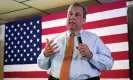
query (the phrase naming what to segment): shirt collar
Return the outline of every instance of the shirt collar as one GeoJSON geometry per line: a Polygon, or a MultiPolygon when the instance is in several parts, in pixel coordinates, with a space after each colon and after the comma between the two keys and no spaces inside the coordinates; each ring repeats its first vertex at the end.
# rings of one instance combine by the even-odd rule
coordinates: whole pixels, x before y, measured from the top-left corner
{"type": "MultiPolygon", "coordinates": [[[[66,32],[67,37],[69,37],[71,33],[69,30],[66,32]]],[[[83,33],[83,29],[82,29],[79,31],[81,35],[83,33]]]]}

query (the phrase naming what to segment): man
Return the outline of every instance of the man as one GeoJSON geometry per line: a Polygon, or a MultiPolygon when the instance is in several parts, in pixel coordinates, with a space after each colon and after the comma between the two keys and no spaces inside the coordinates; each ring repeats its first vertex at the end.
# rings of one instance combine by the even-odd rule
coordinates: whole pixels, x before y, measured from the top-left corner
{"type": "Polygon", "coordinates": [[[47,70],[50,75],[49,80],[99,80],[100,70],[109,70],[112,68],[114,61],[112,57],[111,58],[111,53],[109,49],[106,46],[100,39],[98,36],[90,32],[85,31],[82,29],[85,23],[86,19],[86,14],[87,14],[86,10],[84,6],[78,3],[74,3],[68,8],[67,21],[67,31],[57,36],[51,40],[46,39],[46,44],[45,48],[39,56],[37,62],[40,68],[47,70]],[[81,40],[79,39],[80,37],[81,39],[81,40]]]}

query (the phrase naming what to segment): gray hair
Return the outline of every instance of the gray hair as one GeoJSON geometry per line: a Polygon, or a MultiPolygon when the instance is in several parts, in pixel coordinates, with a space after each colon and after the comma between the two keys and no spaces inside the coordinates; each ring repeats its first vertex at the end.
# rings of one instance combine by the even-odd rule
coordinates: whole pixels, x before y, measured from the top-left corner
{"type": "Polygon", "coordinates": [[[76,7],[81,7],[83,10],[83,18],[86,18],[87,12],[86,8],[81,4],[77,2],[75,2],[69,6],[68,11],[69,11],[71,7],[75,6],[76,7]]]}

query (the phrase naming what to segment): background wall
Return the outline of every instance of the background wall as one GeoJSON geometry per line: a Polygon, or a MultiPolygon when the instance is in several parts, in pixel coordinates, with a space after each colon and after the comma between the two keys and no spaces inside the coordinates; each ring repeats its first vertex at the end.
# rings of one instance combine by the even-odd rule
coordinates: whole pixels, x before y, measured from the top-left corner
{"type": "Polygon", "coordinates": [[[3,80],[3,60],[4,56],[3,58],[4,54],[4,26],[0,26],[0,80],[3,80]]]}
{"type": "Polygon", "coordinates": [[[128,8],[128,30],[129,34],[128,32],[129,41],[130,45],[129,43],[129,48],[130,54],[129,52],[130,64],[130,74],[131,80],[133,79],[133,6],[129,7],[128,8]]]}

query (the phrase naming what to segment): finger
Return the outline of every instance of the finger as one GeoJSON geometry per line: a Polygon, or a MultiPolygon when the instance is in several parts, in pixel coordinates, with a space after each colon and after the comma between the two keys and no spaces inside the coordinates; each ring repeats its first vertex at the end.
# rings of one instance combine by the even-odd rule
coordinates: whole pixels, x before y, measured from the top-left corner
{"type": "Polygon", "coordinates": [[[56,43],[52,44],[50,47],[49,45],[49,49],[51,49],[56,46],[56,43]]]}
{"type": "Polygon", "coordinates": [[[80,49],[79,52],[82,53],[84,52],[84,49],[80,49]]]}
{"type": "Polygon", "coordinates": [[[59,53],[61,51],[55,51],[57,52],[53,52],[53,54],[59,53]]]}
{"type": "Polygon", "coordinates": [[[53,42],[53,40],[49,41],[47,46],[49,47],[53,42]]]}
{"type": "Polygon", "coordinates": [[[79,51],[85,48],[83,46],[79,46],[78,49],[79,51]]]}
{"type": "Polygon", "coordinates": [[[53,53],[54,51],[55,50],[59,47],[57,46],[53,47],[51,50],[53,53]]]}

